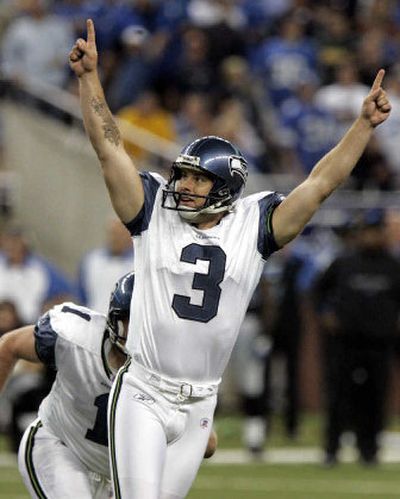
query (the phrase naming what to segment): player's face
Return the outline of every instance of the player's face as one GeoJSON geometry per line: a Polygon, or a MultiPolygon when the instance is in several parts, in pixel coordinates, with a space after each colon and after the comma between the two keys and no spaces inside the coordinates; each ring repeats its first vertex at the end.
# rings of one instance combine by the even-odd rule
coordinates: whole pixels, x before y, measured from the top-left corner
{"type": "Polygon", "coordinates": [[[200,197],[195,197],[192,195],[201,196],[207,196],[209,193],[213,185],[213,181],[202,173],[182,168],[181,171],[181,176],[176,185],[176,190],[180,193],[186,194],[181,197],[180,205],[186,206],[190,208],[198,209],[202,208],[206,200],[200,197]]]}
{"type": "Polygon", "coordinates": [[[124,336],[124,339],[121,339],[121,341],[124,345],[125,343],[127,338],[129,326],[129,320],[130,319],[126,318],[122,320],[123,328],[123,332],[121,336],[124,336]]]}

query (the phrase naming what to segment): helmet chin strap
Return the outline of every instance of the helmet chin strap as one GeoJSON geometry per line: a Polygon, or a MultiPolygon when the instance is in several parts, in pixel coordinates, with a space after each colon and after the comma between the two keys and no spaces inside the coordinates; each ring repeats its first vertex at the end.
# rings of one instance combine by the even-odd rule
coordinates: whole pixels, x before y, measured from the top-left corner
{"type": "Polygon", "coordinates": [[[186,221],[191,222],[195,222],[200,223],[209,220],[210,216],[220,213],[232,210],[232,205],[216,207],[216,205],[213,205],[202,209],[198,211],[186,211],[184,207],[181,207],[178,211],[179,215],[186,221]]]}

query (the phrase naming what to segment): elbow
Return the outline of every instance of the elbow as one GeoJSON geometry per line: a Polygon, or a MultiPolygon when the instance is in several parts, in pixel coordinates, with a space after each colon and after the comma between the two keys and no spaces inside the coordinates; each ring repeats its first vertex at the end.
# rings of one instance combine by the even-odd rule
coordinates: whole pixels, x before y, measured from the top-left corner
{"type": "Polygon", "coordinates": [[[10,332],[9,332],[0,337],[0,363],[1,363],[3,359],[10,359],[15,357],[14,348],[14,335],[10,332]]]}

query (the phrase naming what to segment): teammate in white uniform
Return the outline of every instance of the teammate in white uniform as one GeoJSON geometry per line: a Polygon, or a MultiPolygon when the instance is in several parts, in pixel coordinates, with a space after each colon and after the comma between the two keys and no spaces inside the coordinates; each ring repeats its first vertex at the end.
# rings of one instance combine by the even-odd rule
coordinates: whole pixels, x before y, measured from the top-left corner
{"type": "MultiPolygon", "coordinates": [[[[40,318],[35,326],[29,326],[7,333],[0,341],[0,389],[3,387],[16,361],[22,359],[44,363],[57,369],[57,376],[51,391],[40,406],[38,417],[27,429],[21,442],[18,459],[20,471],[32,498],[108,499],[111,495],[107,431],[107,403],[112,381],[118,368],[126,361],[125,341],[134,276],[131,272],[119,280],[111,297],[108,316],[72,303],[65,303],[56,306],[40,318]]],[[[207,457],[212,454],[215,441],[210,441],[207,457]]]]}
{"type": "Polygon", "coordinates": [[[186,495],[200,465],[213,418],[217,389],[251,296],[260,277],[264,261],[271,253],[291,240],[300,232],[324,200],[350,173],[363,151],[375,126],[387,119],[391,106],[381,85],[385,71],[379,71],[369,95],[365,100],[359,117],[337,146],[316,165],[307,179],[285,198],[277,193],[264,192],[240,199],[247,177],[247,162],[235,146],[218,137],[204,137],[187,146],[174,163],[168,184],[159,176],[146,173],[140,175],[124,149],[120,134],[106,103],[97,72],[97,54],[93,21],[87,20],[87,40],[78,39],[70,53],[70,65],[79,80],[81,106],[86,129],[101,163],[104,176],[115,211],[130,231],[135,241],[135,263],[136,279],[131,311],[135,326],[135,335],[128,337],[128,349],[133,358],[118,373],[109,402],[109,436],[114,492],[117,499],[179,499],[186,495]]]}
{"type": "Polygon", "coordinates": [[[80,498],[110,498],[110,492],[106,410],[110,388],[116,372],[126,359],[121,338],[117,337],[118,324],[124,322],[126,328],[129,317],[129,307],[134,277],[132,273],[120,279],[111,297],[108,316],[69,302],[57,305],[39,319],[36,325],[27,326],[8,333],[0,339],[0,389],[4,387],[6,381],[18,359],[41,362],[57,369],[56,379],[48,396],[43,400],[38,412],[38,419],[29,426],[22,439],[19,451],[19,468],[25,483],[32,497],[57,499],[61,497],[80,498]]]}

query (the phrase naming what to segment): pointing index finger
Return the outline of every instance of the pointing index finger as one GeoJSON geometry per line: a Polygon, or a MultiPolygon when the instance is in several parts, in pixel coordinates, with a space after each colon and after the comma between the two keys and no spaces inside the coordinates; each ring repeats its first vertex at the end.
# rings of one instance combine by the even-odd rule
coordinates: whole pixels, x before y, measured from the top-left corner
{"type": "Polygon", "coordinates": [[[93,19],[87,19],[86,23],[87,29],[87,43],[90,45],[95,45],[95,31],[94,24],[92,20],[93,19]]]}
{"type": "Polygon", "coordinates": [[[371,91],[374,91],[380,88],[385,74],[385,70],[384,69],[380,69],[377,74],[371,88],[371,91]]]}

